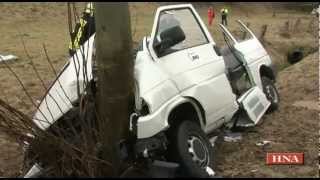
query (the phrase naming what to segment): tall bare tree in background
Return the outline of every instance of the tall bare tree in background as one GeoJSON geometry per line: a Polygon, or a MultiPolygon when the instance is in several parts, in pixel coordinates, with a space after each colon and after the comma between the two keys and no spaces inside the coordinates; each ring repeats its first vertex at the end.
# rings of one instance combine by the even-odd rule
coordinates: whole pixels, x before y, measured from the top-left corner
{"type": "Polygon", "coordinates": [[[130,17],[128,3],[95,3],[96,33],[96,54],[98,69],[98,92],[97,96],[98,110],[98,119],[100,126],[99,128],[101,132],[103,152],[102,158],[112,163],[114,170],[111,176],[118,176],[120,172],[120,154],[119,143],[122,139],[126,138],[128,134],[129,116],[129,105],[130,95],[133,89],[133,61],[131,56],[132,44],[130,17]]]}

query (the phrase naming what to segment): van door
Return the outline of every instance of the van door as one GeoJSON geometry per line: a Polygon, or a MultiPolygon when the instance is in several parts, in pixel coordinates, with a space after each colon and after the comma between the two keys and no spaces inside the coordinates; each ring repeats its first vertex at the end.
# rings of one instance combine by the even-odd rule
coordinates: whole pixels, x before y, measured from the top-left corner
{"type": "MultiPolygon", "coordinates": [[[[254,34],[244,23],[239,20],[237,20],[237,21],[240,26],[240,30],[241,30],[246,34],[245,38],[243,38],[242,34],[234,33],[232,34],[237,43],[234,44],[234,49],[238,50],[235,52],[241,52],[241,54],[246,62],[245,62],[248,66],[248,68],[253,75],[252,77],[257,85],[262,89],[263,89],[259,70],[261,65],[265,65],[270,66],[272,62],[271,63],[271,58],[268,54],[264,47],[259,40],[254,34]]],[[[226,30],[226,28],[222,25],[220,25],[221,28],[226,30]]]]}
{"type": "Polygon", "coordinates": [[[158,8],[156,15],[152,32],[148,48],[151,55],[159,67],[165,71],[176,85],[182,96],[195,98],[201,104],[205,111],[207,119],[207,124],[210,124],[217,119],[222,118],[226,113],[230,113],[230,108],[237,109],[236,98],[233,93],[225,72],[225,65],[222,56],[218,56],[214,49],[214,43],[210,34],[192,5],[174,5],[172,6],[166,6],[158,8]],[[158,45],[165,41],[164,36],[175,36],[171,39],[185,38],[182,41],[160,52],[157,49],[158,45]]]}
{"type": "Polygon", "coordinates": [[[263,47],[259,41],[249,29],[240,21],[238,21],[242,26],[242,27],[246,29],[248,33],[250,33],[251,37],[241,42],[235,37],[231,34],[227,28],[221,24],[219,24],[222,30],[224,35],[229,42],[227,43],[231,46],[230,48],[233,52],[237,58],[242,64],[245,68],[248,74],[250,82],[252,87],[240,96],[237,100],[241,106],[247,113],[247,114],[252,122],[253,120],[254,124],[258,123],[262,116],[267,110],[271,103],[267,99],[261,88],[258,87],[254,80],[248,64],[249,64],[252,59],[250,58],[257,58],[256,55],[266,53],[263,47]],[[257,53],[252,53],[253,51],[257,51],[257,53]],[[248,53],[252,56],[247,56],[248,53]]]}
{"type": "Polygon", "coordinates": [[[259,40],[254,34],[242,21],[238,20],[237,21],[240,25],[240,27],[244,30],[247,35],[247,37],[240,42],[235,45],[235,48],[243,54],[245,55],[245,58],[247,62],[247,64],[251,64],[254,61],[268,55],[267,51],[265,49],[259,40]]]}

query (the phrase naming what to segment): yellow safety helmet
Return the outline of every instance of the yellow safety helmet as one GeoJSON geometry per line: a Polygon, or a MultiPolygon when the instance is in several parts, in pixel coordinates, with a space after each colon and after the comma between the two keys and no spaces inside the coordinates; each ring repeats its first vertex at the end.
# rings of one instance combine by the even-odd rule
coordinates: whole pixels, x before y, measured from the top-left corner
{"type": "Polygon", "coordinates": [[[228,14],[228,9],[226,8],[222,8],[221,11],[221,13],[224,12],[227,14],[228,14]]]}
{"type": "Polygon", "coordinates": [[[94,9],[93,4],[94,3],[91,2],[87,3],[85,10],[85,14],[86,13],[93,15],[93,11],[94,9]]]}

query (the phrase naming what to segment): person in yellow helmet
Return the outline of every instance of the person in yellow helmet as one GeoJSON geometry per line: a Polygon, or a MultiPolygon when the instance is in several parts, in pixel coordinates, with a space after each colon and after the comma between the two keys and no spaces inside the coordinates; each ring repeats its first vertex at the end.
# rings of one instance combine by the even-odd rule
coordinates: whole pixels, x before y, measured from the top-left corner
{"type": "Polygon", "coordinates": [[[79,22],[77,22],[73,31],[71,34],[71,40],[69,44],[69,55],[72,56],[73,56],[76,51],[80,48],[80,46],[84,44],[84,42],[88,40],[95,31],[95,27],[94,12],[93,3],[91,2],[89,3],[87,3],[86,7],[81,18],[80,18],[79,22]]]}
{"type": "Polygon", "coordinates": [[[227,22],[228,10],[227,8],[222,8],[221,11],[221,16],[222,20],[221,23],[226,26],[227,26],[227,22]]]}

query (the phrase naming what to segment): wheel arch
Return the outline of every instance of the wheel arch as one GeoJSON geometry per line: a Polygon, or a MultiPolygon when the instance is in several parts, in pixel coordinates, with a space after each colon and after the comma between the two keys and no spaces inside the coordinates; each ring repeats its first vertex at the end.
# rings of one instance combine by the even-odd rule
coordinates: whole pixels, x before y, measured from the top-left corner
{"type": "Polygon", "coordinates": [[[274,82],[276,81],[276,76],[272,68],[268,66],[263,64],[263,65],[260,66],[259,71],[260,77],[264,76],[269,78],[270,79],[274,82]]]}
{"type": "Polygon", "coordinates": [[[168,114],[167,119],[169,125],[172,126],[173,126],[182,120],[186,119],[187,117],[194,116],[196,119],[193,118],[203,129],[206,124],[205,113],[205,112],[203,108],[199,102],[195,99],[192,97],[184,97],[182,101],[175,105],[168,114]]]}

